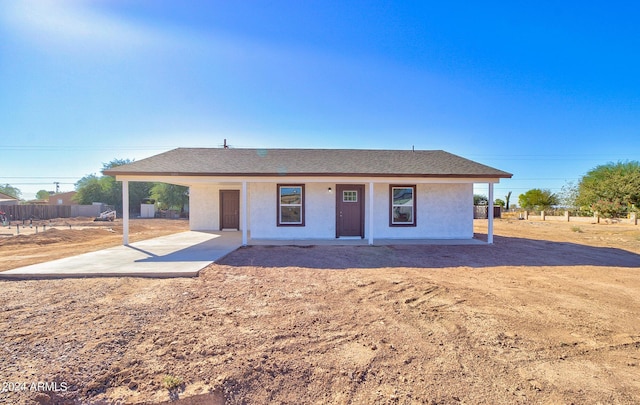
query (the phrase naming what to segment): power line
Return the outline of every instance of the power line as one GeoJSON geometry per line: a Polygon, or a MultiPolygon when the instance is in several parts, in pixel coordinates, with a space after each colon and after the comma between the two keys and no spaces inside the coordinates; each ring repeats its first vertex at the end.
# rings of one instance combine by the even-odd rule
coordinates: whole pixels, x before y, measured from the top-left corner
{"type": "Polygon", "coordinates": [[[36,178],[49,179],[68,178],[74,178],[71,176],[59,176],[52,175],[48,176],[0,176],[0,179],[5,178],[16,178],[23,179],[36,178]]]}
{"type": "MultiPolygon", "coordinates": [[[[32,151],[148,151],[158,151],[156,150],[164,151],[178,148],[181,146],[157,146],[159,145],[149,146],[122,147],[108,146],[45,146],[21,145],[15,145],[11,146],[3,145],[0,150],[32,151]]],[[[210,147],[212,146],[200,146],[202,147],[210,147]]],[[[196,147],[201,147],[199,146],[193,146],[196,147]]]]}
{"type": "Polygon", "coordinates": [[[45,185],[54,184],[56,183],[62,185],[74,185],[77,183],[73,183],[57,182],[53,183],[47,182],[48,183],[36,182],[16,183],[12,182],[11,186],[16,186],[35,185],[45,185]]]}

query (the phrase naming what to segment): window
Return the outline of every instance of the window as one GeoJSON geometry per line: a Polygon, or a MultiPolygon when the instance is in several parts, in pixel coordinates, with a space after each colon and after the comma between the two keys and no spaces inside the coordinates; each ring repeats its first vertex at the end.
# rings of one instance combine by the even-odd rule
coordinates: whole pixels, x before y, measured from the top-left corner
{"type": "Polygon", "coordinates": [[[416,185],[408,186],[392,186],[390,188],[390,226],[416,226],[416,220],[415,215],[416,213],[416,198],[415,193],[416,189],[416,185]]]}
{"type": "Polygon", "coordinates": [[[277,226],[304,226],[304,185],[282,185],[278,184],[278,201],[277,226]]]}
{"type": "Polygon", "coordinates": [[[343,202],[356,202],[358,201],[357,194],[357,190],[346,190],[344,191],[343,192],[343,202]]]}

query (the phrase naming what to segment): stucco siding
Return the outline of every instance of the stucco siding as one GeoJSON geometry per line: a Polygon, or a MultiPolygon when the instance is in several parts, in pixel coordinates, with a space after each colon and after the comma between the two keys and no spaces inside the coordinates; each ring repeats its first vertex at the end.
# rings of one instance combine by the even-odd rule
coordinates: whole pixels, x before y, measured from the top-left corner
{"type": "Polygon", "coordinates": [[[390,201],[388,184],[374,184],[374,238],[394,238],[409,239],[420,238],[443,239],[467,239],[473,237],[473,183],[466,184],[418,184],[416,188],[416,226],[400,227],[389,227],[389,209],[390,201]]]}
{"type": "Polygon", "coordinates": [[[429,238],[440,238],[465,239],[473,237],[473,184],[432,184],[430,185],[423,185],[426,202],[421,208],[423,217],[426,220],[420,224],[429,238]]]}
{"type": "MultiPolygon", "coordinates": [[[[433,183],[416,185],[416,226],[404,227],[389,227],[389,183],[375,183],[374,188],[374,207],[373,235],[374,239],[420,239],[424,238],[439,239],[467,239],[473,237],[473,183],[433,183]]],[[[277,226],[277,182],[256,182],[248,184],[248,228],[252,239],[328,239],[335,238],[336,230],[335,212],[336,208],[336,183],[305,183],[305,196],[304,206],[305,226],[277,226]]],[[[190,190],[190,226],[191,230],[210,231],[219,229],[219,190],[242,189],[238,184],[206,184],[191,185],[190,190]]],[[[365,239],[370,235],[369,220],[371,199],[368,182],[361,182],[365,187],[365,239]]],[[[414,184],[399,182],[393,184],[404,185],[414,184]]],[[[298,182],[290,184],[304,184],[298,182]]]]}
{"type": "MultiPolygon", "coordinates": [[[[208,184],[191,185],[189,190],[190,196],[189,209],[190,229],[196,231],[216,231],[220,229],[220,190],[241,190],[240,186],[236,184],[208,184]]],[[[248,193],[250,196],[250,189],[248,193]]]]}
{"type": "MultiPolygon", "coordinates": [[[[304,206],[305,226],[277,226],[277,183],[252,183],[249,198],[250,202],[249,225],[252,239],[323,239],[335,237],[335,184],[325,183],[311,183],[305,184],[304,206]],[[330,187],[332,191],[328,192],[330,187]]],[[[280,184],[288,184],[284,182],[280,184]]]]}
{"type": "Polygon", "coordinates": [[[219,187],[215,185],[199,184],[190,187],[189,192],[190,214],[189,213],[190,229],[196,231],[210,231],[219,229],[219,215],[218,211],[219,207],[219,187]]]}

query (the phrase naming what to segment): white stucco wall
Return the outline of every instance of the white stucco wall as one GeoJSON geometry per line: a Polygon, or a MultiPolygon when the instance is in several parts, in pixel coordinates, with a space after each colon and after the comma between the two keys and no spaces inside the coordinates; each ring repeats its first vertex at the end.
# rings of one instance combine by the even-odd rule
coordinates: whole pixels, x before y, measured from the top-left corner
{"type": "Polygon", "coordinates": [[[219,186],[215,185],[200,184],[189,187],[189,197],[190,211],[189,218],[191,230],[200,231],[219,230],[219,186]]]}
{"type": "MultiPolygon", "coordinates": [[[[473,183],[447,183],[417,184],[416,195],[417,200],[416,227],[389,227],[389,185],[386,183],[374,184],[374,239],[385,238],[414,239],[426,238],[439,239],[467,239],[473,237],[473,183]]],[[[252,239],[335,239],[335,215],[336,183],[305,183],[305,226],[277,226],[277,182],[257,182],[248,184],[248,227],[252,239]]],[[[190,229],[195,230],[219,230],[219,190],[242,189],[238,184],[217,184],[198,184],[190,186],[190,229]]],[[[352,183],[365,185],[365,238],[369,237],[369,205],[371,201],[369,193],[369,183],[352,183]]],[[[399,182],[393,184],[414,184],[399,182]]],[[[289,184],[301,184],[299,181],[289,184]]]]}
{"type": "MultiPolygon", "coordinates": [[[[418,184],[416,189],[417,199],[416,227],[389,227],[389,184],[374,184],[374,238],[392,238],[409,239],[414,238],[451,239],[467,239],[473,237],[473,183],[449,184],[418,184]]],[[[305,227],[277,226],[277,183],[252,183],[250,195],[250,214],[249,218],[251,237],[255,239],[311,239],[315,238],[328,239],[335,237],[335,199],[336,183],[305,183],[305,227]],[[327,192],[330,186],[333,192],[327,192]]],[[[368,184],[365,184],[365,238],[369,236],[369,205],[371,201],[368,184]]]]}
{"type": "Polygon", "coordinates": [[[441,239],[467,239],[473,237],[473,184],[417,184],[416,191],[417,204],[416,221],[416,226],[408,227],[389,227],[389,184],[374,184],[374,238],[389,238],[412,239],[418,238],[441,239]]]}
{"type": "MultiPolygon", "coordinates": [[[[189,191],[189,211],[190,229],[196,231],[217,231],[220,227],[220,190],[240,190],[242,186],[235,184],[219,184],[199,184],[190,186],[189,191]]],[[[242,197],[239,204],[242,205],[242,197]]]]}
{"type": "MultiPolygon", "coordinates": [[[[324,239],[335,238],[335,184],[327,183],[305,183],[305,202],[304,206],[305,214],[305,226],[277,226],[277,183],[251,183],[249,197],[249,227],[252,239],[324,239]],[[333,189],[329,192],[329,187],[333,189]]],[[[280,184],[288,184],[284,182],[280,184]]]]}

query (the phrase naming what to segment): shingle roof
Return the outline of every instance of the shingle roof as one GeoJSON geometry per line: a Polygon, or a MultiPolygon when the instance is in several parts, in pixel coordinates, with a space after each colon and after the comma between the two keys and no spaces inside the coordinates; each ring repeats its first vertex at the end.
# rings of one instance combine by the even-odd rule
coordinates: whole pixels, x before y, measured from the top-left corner
{"type": "Polygon", "coordinates": [[[18,199],[10,195],[2,193],[0,193],[0,200],[16,200],[18,199]]]}
{"type": "Polygon", "coordinates": [[[351,149],[234,149],[212,148],[179,148],[105,171],[106,175],[151,175],[174,176],[178,175],[205,176],[316,176],[426,177],[487,178],[510,178],[512,174],[475,162],[441,150],[373,150],[351,149]]]}

